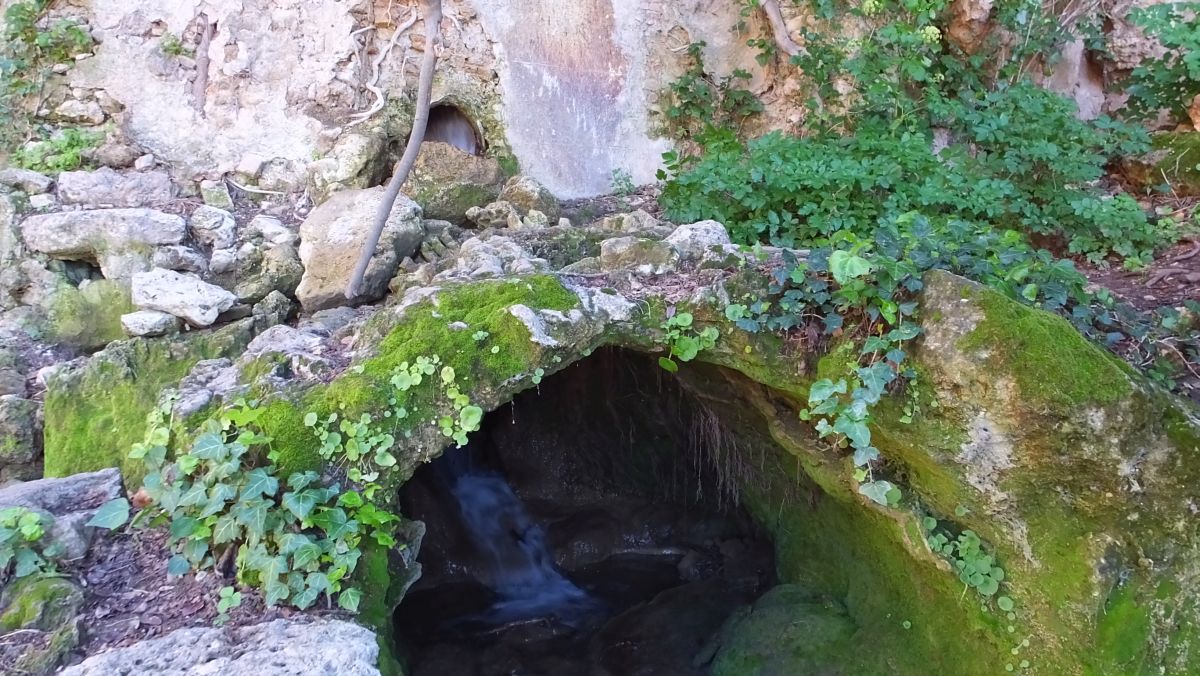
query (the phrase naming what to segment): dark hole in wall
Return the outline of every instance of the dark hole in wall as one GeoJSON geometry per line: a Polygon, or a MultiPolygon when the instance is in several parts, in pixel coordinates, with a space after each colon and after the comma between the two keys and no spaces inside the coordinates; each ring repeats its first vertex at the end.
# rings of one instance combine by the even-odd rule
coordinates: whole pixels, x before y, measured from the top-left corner
{"type": "MultiPolygon", "coordinates": [[[[396,611],[397,642],[408,661],[411,676],[528,674],[702,674],[696,655],[734,609],[752,600],[773,581],[772,547],[738,503],[730,438],[713,415],[649,357],[623,351],[601,350],[488,415],[480,432],[465,449],[451,450],[416,474],[400,495],[405,515],[426,521],[428,531],[419,556],[424,572],[396,611]],[[496,581],[496,551],[464,515],[456,480],[465,471],[502,479],[522,505],[530,523],[493,529],[502,540],[543,543],[552,568],[588,598],[536,613],[499,618],[491,611],[507,602],[496,581]]],[[[498,518],[520,523],[494,501],[486,503],[498,518]]]]}
{"type": "MultiPolygon", "coordinates": [[[[430,107],[430,114],[423,142],[444,142],[472,155],[481,155],[485,147],[476,125],[461,109],[449,104],[438,104],[430,107]]],[[[383,146],[372,162],[369,172],[368,187],[386,185],[394,174],[395,166],[402,157],[407,141],[407,137],[403,139],[389,139],[383,146]]]]}
{"type": "Polygon", "coordinates": [[[52,260],[49,265],[50,269],[60,271],[72,286],[78,287],[86,281],[96,281],[104,278],[99,264],[93,260],[52,260]]]}

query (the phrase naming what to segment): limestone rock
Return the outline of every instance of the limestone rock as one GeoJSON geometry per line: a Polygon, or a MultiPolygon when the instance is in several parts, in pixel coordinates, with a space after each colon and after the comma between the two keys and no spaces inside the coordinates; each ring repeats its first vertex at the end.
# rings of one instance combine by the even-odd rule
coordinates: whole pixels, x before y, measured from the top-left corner
{"type": "Polygon", "coordinates": [[[681,225],[663,241],[674,247],[682,260],[693,264],[712,263],[722,263],[739,252],[732,242],[725,227],[718,222],[710,220],[689,224],[681,225]]]}
{"type": "Polygon", "coordinates": [[[951,8],[953,15],[947,33],[948,40],[968,54],[973,54],[980,46],[991,30],[992,26],[990,19],[994,0],[954,0],[951,8]]]}
{"type": "Polygon", "coordinates": [[[65,577],[36,575],[20,579],[5,588],[0,598],[0,632],[9,631],[38,635],[44,640],[16,643],[25,647],[13,663],[14,673],[37,675],[53,673],[64,657],[79,644],[78,616],[84,605],[84,594],[76,583],[65,577]]]}
{"type": "Polygon", "coordinates": [[[1125,158],[1120,164],[1121,175],[1134,186],[1141,189],[1152,189],[1165,183],[1170,185],[1172,193],[1179,196],[1200,196],[1200,168],[1192,160],[1200,151],[1200,131],[1190,132],[1165,132],[1152,135],[1151,142],[1154,150],[1139,156],[1125,158]]]}
{"type": "Polygon", "coordinates": [[[97,164],[114,169],[124,169],[134,166],[136,162],[143,154],[141,150],[134,146],[117,139],[109,139],[100,146],[87,152],[88,157],[97,164]]]}
{"type": "Polygon", "coordinates": [[[204,255],[192,248],[184,245],[169,245],[157,248],[154,253],[152,259],[153,266],[166,269],[203,275],[208,272],[208,260],[204,255]]]}
{"type": "Polygon", "coordinates": [[[85,525],[98,508],[105,503],[122,495],[121,477],[117,469],[111,468],[60,478],[48,478],[14,484],[0,490],[0,507],[22,507],[50,514],[55,519],[46,544],[57,544],[63,548],[63,558],[70,560],[82,558],[90,545],[94,529],[85,525]]]}
{"type": "Polygon", "coordinates": [[[226,210],[234,208],[234,203],[227,186],[224,181],[204,180],[200,182],[200,191],[203,202],[209,207],[221,210],[226,210]]]}
{"type": "Polygon", "coordinates": [[[549,266],[546,260],[534,256],[528,251],[507,237],[494,236],[487,239],[470,238],[461,245],[453,267],[435,276],[434,281],[450,279],[479,279],[501,277],[507,275],[523,275],[546,270],[549,266]]]}
{"type": "Polygon", "coordinates": [[[472,207],[466,211],[466,218],[480,228],[503,228],[515,223],[520,224],[520,214],[513,204],[506,201],[496,201],[481,207],[472,207]]]}
{"type": "Polygon", "coordinates": [[[641,208],[631,212],[607,217],[599,222],[599,227],[625,233],[633,234],[656,229],[661,223],[641,208]]]}
{"type": "Polygon", "coordinates": [[[671,244],[665,242],[629,236],[602,241],[599,261],[602,270],[607,271],[629,270],[644,275],[656,275],[676,271],[679,260],[679,255],[671,244]]]}
{"type": "Polygon", "coordinates": [[[446,220],[460,225],[465,223],[468,209],[490,203],[497,198],[502,174],[498,161],[493,158],[469,154],[447,143],[427,141],[423,143],[415,165],[402,191],[421,205],[426,218],[446,220]]]}
{"type": "Polygon", "coordinates": [[[106,166],[94,171],[78,171],[64,172],[59,175],[57,191],[59,197],[64,204],[76,204],[91,207],[114,207],[119,208],[152,206],[168,202],[174,197],[174,187],[167,172],[140,172],[120,173],[106,166]]]}
{"type": "Polygon", "coordinates": [[[181,328],[179,318],[169,313],[151,310],[142,310],[121,316],[121,324],[128,335],[137,337],[148,336],[159,336],[178,332],[181,328]]]}
{"type": "Polygon", "coordinates": [[[60,121],[75,124],[98,125],[103,123],[107,117],[98,102],[69,99],[61,104],[54,110],[53,117],[60,121]]]}
{"type": "Polygon", "coordinates": [[[298,233],[287,227],[277,218],[264,215],[257,215],[246,225],[245,234],[246,238],[261,238],[266,246],[285,244],[295,245],[299,239],[298,233]]]}
{"type": "Polygon", "coordinates": [[[153,639],[90,657],[78,665],[67,667],[60,673],[64,676],[107,676],[126,673],[176,674],[180,676],[200,676],[219,673],[225,676],[262,676],[265,670],[279,674],[336,674],[340,676],[377,676],[378,645],[374,633],[354,623],[338,620],[319,620],[311,621],[278,619],[267,623],[229,630],[204,627],[179,629],[164,637],[153,639]]]}
{"type": "Polygon", "coordinates": [[[202,244],[213,249],[226,249],[234,246],[237,242],[237,234],[236,223],[232,214],[221,208],[206,205],[199,206],[190,216],[188,224],[193,237],[202,244]]]}
{"type": "Polygon", "coordinates": [[[294,294],[303,277],[305,271],[295,245],[285,244],[263,247],[257,247],[248,244],[239,249],[236,262],[237,278],[232,290],[242,302],[255,303],[274,291],[279,291],[286,295],[294,294]]]}
{"type": "Polygon", "coordinates": [[[53,179],[37,172],[25,169],[13,167],[0,169],[0,184],[20,190],[30,195],[35,195],[47,192],[53,184],[53,179]]]}
{"type": "Polygon", "coordinates": [[[38,403],[12,395],[0,396],[0,486],[12,481],[26,481],[39,478],[41,474],[41,460],[42,450],[41,427],[39,421],[40,407],[38,403]]]}
{"type": "Polygon", "coordinates": [[[545,214],[548,219],[556,221],[560,215],[560,209],[558,201],[550,191],[534,179],[528,176],[515,176],[507,181],[500,193],[498,200],[510,202],[520,213],[525,214],[532,210],[536,210],[545,214]]]}
{"type": "Polygon", "coordinates": [[[219,314],[233,307],[238,302],[235,295],[219,287],[205,282],[196,277],[169,270],[156,268],[150,271],[134,274],[132,281],[132,297],[134,305],[144,310],[156,310],[172,314],[185,320],[193,326],[200,327],[208,326],[215,322],[219,314]]]}
{"type": "MultiPolygon", "coordinates": [[[[384,187],[364,190],[348,190],[337,193],[313,210],[301,226],[299,254],[304,266],[304,274],[295,294],[307,312],[351,303],[343,295],[383,195],[384,187]]],[[[406,197],[399,196],[387,221],[355,302],[375,300],[383,295],[401,260],[415,252],[424,235],[420,207],[406,197]]]]}
{"type": "Polygon", "coordinates": [[[70,260],[97,260],[106,279],[128,280],[133,274],[150,268],[150,249],[154,246],[180,244],[187,234],[184,220],[178,216],[149,209],[103,209],[84,211],[66,211],[28,217],[21,225],[21,234],[27,246],[32,250],[58,258],[70,260]]]}
{"type": "Polygon", "coordinates": [[[133,310],[127,282],[108,279],[87,279],[75,286],[57,274],[54,287],[38,309],[44,311],[46,324],[43,330],[46,338],[53,342],[89,350],[97,349],[123,337],[124,333],[120,323],[120,316],[133,310]]]}

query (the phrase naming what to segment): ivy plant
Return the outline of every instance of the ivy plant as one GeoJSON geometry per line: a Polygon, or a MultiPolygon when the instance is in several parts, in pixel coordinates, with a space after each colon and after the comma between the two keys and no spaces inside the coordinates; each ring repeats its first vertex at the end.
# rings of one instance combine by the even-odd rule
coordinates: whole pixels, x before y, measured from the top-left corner
{"type": "Polygon", "coordinates": [[[719,337],[719,329],[709,326],[699,330],[695,328],[693,314],[686,312],[672,312],[661,326],[664,332],[663,340],[668,349],[668,355],[659,358],[659,363],[662,368],[673,373],[678,371],[678,365],[675,360],[686,362],[693,360],[702,351],[713,347],[719,337]]]}
{"type": "Polygon", "coordinates": [[[52,568],[52,559],[61,553],[58,547],[52,544],[47,544],[44,537],[53,524],[53,519],[50,515],[23,507],[0,508],[0,582],[4,582],[11,577],[20,578],[52,568]]]}

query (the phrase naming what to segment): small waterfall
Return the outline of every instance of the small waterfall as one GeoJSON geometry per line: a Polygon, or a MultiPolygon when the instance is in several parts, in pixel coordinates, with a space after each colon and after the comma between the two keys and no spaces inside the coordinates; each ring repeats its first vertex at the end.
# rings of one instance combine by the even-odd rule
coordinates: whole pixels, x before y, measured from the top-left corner
{"type": "Polygon", "coordinates": [[[599,604],[557,570],[547,544],[544,531],[528,514],[523,504],[501,474],[474,466],[469,447],[456,451],[450,451],[444,456],[443,475],[458,506],[464,525],[481,553],[485,554],[490,566],[488,575],[492,588],[501,598],[478,619],[492,624],[552,615],[568,622],[598,608],[599,604]]]}

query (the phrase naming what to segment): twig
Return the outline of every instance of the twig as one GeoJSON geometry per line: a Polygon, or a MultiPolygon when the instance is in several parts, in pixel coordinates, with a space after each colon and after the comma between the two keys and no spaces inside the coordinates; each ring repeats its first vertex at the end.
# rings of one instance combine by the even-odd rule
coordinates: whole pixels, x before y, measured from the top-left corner
{"type": "Polygon", "coordinates": [[[1152,277],[1146,282],[1145,286],[1152,287],[1174,275],[1181,274],[1187,274],[1192,272],[1186,268],[1174,267],[1158,269],[1152,277]]]}
{"type": "Polygon", "coordinates": [[[290,193],[282,191],[278,191],[247,187],[238,183],[231,178],[225,177],[225,181],[231,186],[238,190],[248,193],[272,195],[286,195],[290,193]]]}
{"type": "Polygon", "coordinates": [[[793,40],[790,36],[779,5],[777,0],[762,0],[760,5],[767,18],[772,30],[774,40],[779,48],[790,56],[794,56],[802,54],[807,54],[806,50],[793,40]]]}
{"type": "Polygon", "coordinates": [[[442,14],[441,0],[424,0],[425,48],[419,78],[414,120],[404,154],[398,163],[380,203],[371,229],[361,251],[359,260],[344,293],[348,300],[358,296],[363,278],[369,265],[395,201],[415,163],[423,141],[429,117],[433,80],[436,64],[442,14]]]}
{"type": "Polygon", "coordinates": [[[1171,259],[1171,262],[1179,262],[1190,259],[1200,254],[1200,235],[1186,235],[1180,238],[1180,241],[1187,241],[1193,243],[1193,248],[1189,251],[1179,255],[1171,259]]]}

